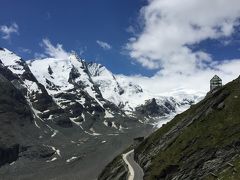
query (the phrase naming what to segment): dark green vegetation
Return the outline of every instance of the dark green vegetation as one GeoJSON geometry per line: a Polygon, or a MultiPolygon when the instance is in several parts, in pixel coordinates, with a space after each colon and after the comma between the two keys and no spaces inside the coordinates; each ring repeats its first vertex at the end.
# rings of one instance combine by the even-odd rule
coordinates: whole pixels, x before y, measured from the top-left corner
{"type": "MultiPolygon", "coordinates": [[[[222,87],[209,92],[203,100],[197,104],[193,105],[186,111],[178,115],[171,121],[155,132],[142,142],[135,150],[135,159],[144,170],[144,179],[147,180],[173,180],[204,179],[209,180],[213,179],[234,180],[240,179],[240,97],[240,77],[235,80],[222,87]]],[[[123,169],[125,165],[119,155],[105,169],[99,179],[116,179],[127,170],[123,169]]]]}
{"type": "Polygon", "coordinates": [[[135,151],[136,152],[135,156],[137,160],[143,168],[145,172],[145,179],[179,179],[204,178],[209,179],[223,176],[226,179],[236,179],[236,175],[239,179],[239,160],[235,160],[237,154],[239,154],[240,148],[240,79],[238,78],[221,88],[207,94],[204,100],[193,106],[185,112],[177,116],[170,122],[154,133],[141,144],[135,151]],[[231,166],[231,162],[238,165],[234,171],[230,169],[235,167],[235,165],[231,166]],[[222,172],[227,169],[225,173],[222,172]]]}
{"type": "Polygon", "coordinates": [[[126,153],[132,149],[133,149],[133,146],[129,146],[128,148],[124,150],[121,154],[116,157],[107,165],[99,176],[98,180],[126,180],[128,175],[128,168],[124,161],[122,157],[122,154],[126,153]]]}
{"type": "Polygon", "coordinates": [[[99,175],[99,179],[102,180],[126,180],[128,175],[128,169],[123,160],[122,156],[120,155],[119,155],[111,162],[106,166],[103,172],[99,175]]]}
{"type": "Polygon", "coordinates": [[[233,161],[228,162],[227,166],[222,170],[219,171],[215,173],[210,174],[204,178],[207,180],[214,180],[218,179],[225,180],[239,180],[240,174],[240,159],[239,155],[237,155],[231,160],[233,161]]]}

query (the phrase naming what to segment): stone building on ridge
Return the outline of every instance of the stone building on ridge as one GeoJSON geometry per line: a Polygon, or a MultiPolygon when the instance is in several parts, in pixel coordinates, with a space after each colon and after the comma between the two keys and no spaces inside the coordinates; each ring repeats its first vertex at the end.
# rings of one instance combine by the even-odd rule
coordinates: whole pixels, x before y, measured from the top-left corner
{"type": "Polygon", "coordinates": [[[211,91],[216,88],[218,87],[222,87],[222,80],[223,79],[219,78],[219,76],[215,75],[210,81],[210,89],[211,91]]]}

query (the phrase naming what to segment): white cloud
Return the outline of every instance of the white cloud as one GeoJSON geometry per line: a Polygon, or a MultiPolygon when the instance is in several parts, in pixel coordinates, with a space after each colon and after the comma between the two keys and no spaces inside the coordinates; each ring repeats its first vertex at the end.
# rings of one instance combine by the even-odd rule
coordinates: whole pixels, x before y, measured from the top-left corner
{"type": "Polygon", "coordinates": [[[56,44],[56,46],[55,46],[51,43],[49,39],[45,38],[46,39],[43,39],[41,44],[40,45],[44,48],[45,54],[35,54],[37,58],[38,57],[46,57],[46,55],[47,55],[54,58],[61,59],[65,59],[69,58],[69,56],[70,54],[64,50],[62,44],[56,44]]]}
{"type": "Polygon", "coordinates": [[[128,77],[131,79],[135,82],[142,86],[144,89],[152,92],[161,94],[162,93],[166,93],[171,92],[175,90],[181,90],[181,89],[189,91],[197,92],[197,91],[205,93],[209,91],[210,87],[210,80],[215,74],[219,75],[222,79],[224,84],[236,78],[240,75],[239,69],[240,65],[240,59],[237,59],[233,60],[227,60],[222,62],[215,65],[215,69],[208,68],[203,70],[198,70],[194,73],[190,74],[192,75],[181,74],[175,75],[177,74],[162,75],[156,74],[155,76],[151,77],[136,76],[128,77]]]}
{"type": "Polygon", "coordinates": [[[209,81],[216,73],[222,78],[224,83],[228,82],[239,76],[240,59],[216,61],[212,58],[212,55],[205,52],[201,49],[194,51],[189,47],[208,39],[213,39],[218,40],[227,39],[230,44],[230,40],[234,41],[231,36],[239,25],[240,11],[240,0],[229,0],[231,1],[222,0],[148,0],[148,5],[142,8],[140,12],[142,31],[130,38],[126,46],[130,56],[137,62],[143,66],[150,69],[158,69],[159,71],[152,77],[134,76],[130,78],[137,82],[146,89],[160,93],[168,92],[174,89],[189,89],[206,92],[209,90],[209,81]]]}
{"type": "Polygon", "coordinates": [[[111,45],[106,42],[105,42],[98,40],[96,42],[99,46],[105,50],[109,50],[113,47],[111,45]]]}
{"type": "Polygon", "coordinates": [[[19,28],[17,24],[16,23],[12,23],[10,26],[4,25],[0,26],[0,31],[2,35],[2,38],[6,40],[9,40],[10,39],[12,34],[19,34],[19,28]]]}
{"type": "Polygon", "coordinates": [[[210,55],[200,49],[194,52],[189,48],[189,45],[194,45],[206,39],[216,39],[229,36],[233,33],[235,28],[238,24],[240,15],[240,0],[232,0],[228,1],[224,0],[174,0],[149,0],[149,4],[141,9],[140,14],[143,26],[141,33],[129,39],[127,46],[131,57],[140,63],[145,67],[152,69],[162,69],[161,74],[183,73],[190,74],[201,68],[205,68],[205,65],[213,61],[210,55]]]}

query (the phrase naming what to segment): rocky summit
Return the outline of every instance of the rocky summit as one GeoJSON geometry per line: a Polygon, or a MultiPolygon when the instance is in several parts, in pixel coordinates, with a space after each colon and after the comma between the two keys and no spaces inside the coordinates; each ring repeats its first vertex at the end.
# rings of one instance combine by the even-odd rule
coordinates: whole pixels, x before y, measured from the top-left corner
{"type": "Polygon", "coordinates": [[[4,48],[0,48],[0,154],[0,179],[79,179],[90,180],[95,179],[109,162],[131,144],[134,138],[148,135],[156,129],[163,119],[168,121],[170,117],[187,108],[201,99],[201,94],[193,94],[185,92],[167,96],[152,94],[123,75],[114,75],[102,65],[88,62],[80,58],[74,53],[70,54],[68,58],[63,59],[49,58],[26,61],[12,52],[4,48]]]}
{"type": "MultiPolygon", "coordinates": [[[[121,153],[125,153],[134,148],[134,159],[144,172],[143,179],[148,180],[179,180],[202,179],[210,180],[214,179],[235,180],[239,179],[240,175],[240,123],[240,77],[239,77],[222,87],[218,87],[209,92],[203,100],[196,104],[192,105],[189,109],[182,113],[177,115],[169,122],[156,131],[138,145],[130,147],[121,153]]],[[[129,168],[123,158],[119,155],[106,167],[99,177],[99,180],[128,179],[129,173],[129,168]]],[[[149,105],[156,104],[153,100],[149,105]]]]}

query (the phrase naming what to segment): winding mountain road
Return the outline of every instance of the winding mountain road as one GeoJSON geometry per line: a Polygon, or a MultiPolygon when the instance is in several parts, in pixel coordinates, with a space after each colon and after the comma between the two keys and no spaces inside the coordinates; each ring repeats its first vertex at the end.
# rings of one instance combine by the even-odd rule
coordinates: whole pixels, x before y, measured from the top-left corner
{"type": "Polygon", "coordinates": [[[128,180],[143,180],[143,178],[144,174],[142,169],[139,165],[139,164],[135,162],[134,157],[134,150],[132,150],[126,153],[127,154],[122,154],[122,157],[125,163],[127,164],[129,173],[128,178],[128,180]]]}

